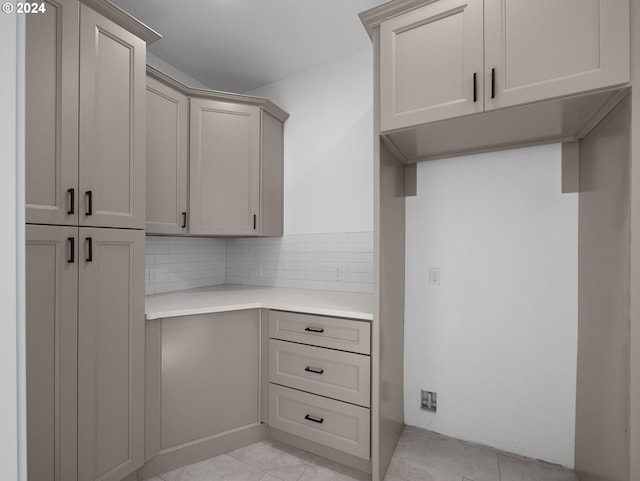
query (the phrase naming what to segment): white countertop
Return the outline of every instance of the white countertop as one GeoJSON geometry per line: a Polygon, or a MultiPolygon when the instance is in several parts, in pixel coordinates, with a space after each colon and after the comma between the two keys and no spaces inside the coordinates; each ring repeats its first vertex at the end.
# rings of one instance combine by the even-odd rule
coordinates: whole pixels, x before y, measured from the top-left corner
{"type": "Polygon", "coordinates": [[[179,316],[258,308],[272,309],[366,320],[373,320],[373,295],[367,294],[318,290],[237,285],[224,285],[215,286],[146,296],[146,319],[151,320],[179,316]]]}

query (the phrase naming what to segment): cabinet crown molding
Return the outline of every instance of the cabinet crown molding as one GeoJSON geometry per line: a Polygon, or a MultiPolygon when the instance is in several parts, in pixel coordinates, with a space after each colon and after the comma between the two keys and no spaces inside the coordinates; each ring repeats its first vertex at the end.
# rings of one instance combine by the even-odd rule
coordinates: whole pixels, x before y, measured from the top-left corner
{"type": "Polygon", "coordinates": [[[147,46],[162,38],[162,35],[157,32],[128,13],[110,1],[108,0],[79,0],[84,4],[88,6],[100,14],[131,32],[146,42],[147,46]]]}
{"type": "Polygon", "coordinates": [[[289,114],[272,102],[265,98],[247,95],[206,89],[201,88],[189,87],[162,72],[151,65],[147,65],[147,74],[151,77],[156,79],[178,90],[188,97],[192,97],[209,99],[243,104],[248,105],[256,106],[260,108],[282,122],[288,120],[289,114]]]}
{"type": "Polygon", "coordinates": [[[431,3],[438,0],[390,0],[360,13],[359,16],[370,38],[373,39],[373,33],[375,29],[379,27],[382,22],[397,15],[431,3]]]}

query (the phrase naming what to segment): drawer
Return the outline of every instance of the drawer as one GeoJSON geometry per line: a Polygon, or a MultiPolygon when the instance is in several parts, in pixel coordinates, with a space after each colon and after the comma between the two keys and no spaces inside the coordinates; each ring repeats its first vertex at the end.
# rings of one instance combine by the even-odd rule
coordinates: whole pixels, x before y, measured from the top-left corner
{"type": "Polygon", "coordinates": [[[370,354],[370,323],[366,321],[360,321],[338,318],[289,312],[269,310],[269,332],[271,338],[286,340],[364,354],[370,354]]]}
{"type": "Polygon", "coordinates": [[[269,422],[270,426],[335,449],[365,459],[369,459],[370,415],[369,409],[280,386],[273,384],[269,384],[269,422]]]}
{"type": "Polygon", "coordinates": [[[369,407],[370,403],[370,360],[369,356],[304,345],[280,340],[270,339],[270,382],[364,406],[369,407]]]}

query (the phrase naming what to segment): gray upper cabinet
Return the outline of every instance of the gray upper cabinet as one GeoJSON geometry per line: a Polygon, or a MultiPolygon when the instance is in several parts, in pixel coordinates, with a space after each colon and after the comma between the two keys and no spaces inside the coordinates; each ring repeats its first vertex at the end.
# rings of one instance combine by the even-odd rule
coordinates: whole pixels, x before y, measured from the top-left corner
{"type": "Polygon", "coordinates": [[[382,122],[383,131],[470,114],[483,111],[483,99],[481,94],[483,86],[483,12],[481,1],[440,0],[382,22],[380,29],[381,41],[380,47],[381,63],[380,77],[382,122]]]}
{"type": "Polygon", "coordinates": [[[80,6],[80,128],[79,145],[80,167],[80,224],[84,226],[95,226],[145,229],[144,203],[145,199],[145,82],[146,45],[143,40],[84,5],[80,6]]]}
{"type": "Polygon", "coordinates": [[[380,22],[380,88],[381,132],[387,132],[465,115],[582,93],[623,84],[629,81],[629,0],[570,0],[559,2],[552,0],[490,0],[467,2],[456,0],[439,0],[402,13],[401,6],[411,7],[415,2],[395,2],[396,14],[380,22]]]}
{"type": "Polygon", "coordinates": [[[145,350],[144,321],[144,232],[140,230],[85,228],[81,227],[79,237],[79,267],[78,314],[80,320],[78,330],[78,476],[81,481],[119,481],[143,465],[144,454],[144,354],[145,350]]]}
{"type": "Polygon", "coordinates": [[[78,44],[79,5],[76,0],[45,1],[46,13],[26,15],[26,93],[25,102],[27,126],[25,132],[26,221],[30,223],[49,224],[78,225],[77,199],[78,189],[78,44]]]}
{"type": "Polygon", "coordinates": [[[287,113],[266,99],[246,95],[189,88],[153,68],[147,66],[147,233],[163,235],[234,236],[281,236],[283,231],[283,167],[284,123],[288,117],[287,113]]]}
{"type": "Polygon", "coordinates": [[[145,154],[144,117],[145,101],[144,97],[146,50],[145,41],[75,0],[47,1],[46,13],[26,16],[26,219],[28,223],[133,228],[144,229],[144,160],[145,154]]]}
{"type": "Polygon", "coordinates": [[[629,82],[629,2],[625,0],[535,0],[485,0],[485,66],[487,75],[485,91],[486,101],[485,109],[489,110],[583,92],[629,82]],[[494,88],[492,93],[490,77],[494,71],[494,88]]]}
{"type": "Polygon", "coordinates": [[[77,457],[77,337],[78,227],[27,225],[26,230],[26,379],[27,403],[27,479],[41,481],[75,481],[77,477],[76,461],[77,457]]]}
{"type": "Polygon", "coordinates": [[[256,235],[259,210],[260,126],[260,109],[256,107],[204,99],[191,99],[190,146],[190,221],[189,230],[190,234],[229,235],[256,235]]]}
{"type": "Polygon", "coordinates": [[[147,114],[146,127],[147,136],[146,157],[146,234],[165,234],[178,235],[186,233],[187,218],[188,146],[188,99],[183,93],[162,83],[152,77],[148,77],[146,103],[147,114]]]}

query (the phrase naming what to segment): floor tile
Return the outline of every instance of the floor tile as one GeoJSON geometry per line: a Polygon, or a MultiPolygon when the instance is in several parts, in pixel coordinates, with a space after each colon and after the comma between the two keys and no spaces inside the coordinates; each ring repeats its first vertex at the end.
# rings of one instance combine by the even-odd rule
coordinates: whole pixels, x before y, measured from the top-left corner
{"type": "Polygon", "coordinates": [[[226,454],[269,474],[283,481],[297,481],[304,471],[307,466],[312,462],[315,457],[313,454],[279,442],[270,440],[256,443],[231,452],[226,454]]]}
{"type": "Polygon", "coordinates": [[[340,464],[320,457],[316,457],[313,462],[306,469],[298,481],[370,481],[371,478],[369,474],[363,472],[340,464]]]}
{"type": "Polygon", "coordinates": [[[260,481],[281,481],[281,480],[269,474],[265,474],[263,478],[260,479],[260,481]]]}
{"type": "Polygon", "coordinates": [[[388,467],[387,476],[392,476],[405,481],[462,481],[462,476],[446,472],[423,463],[421,459],[412,457],[405,457],[394,455],[388,467]]]}
{"type": "Polygon", "coordinates": [[[246,464],[230,456],[224,454],[219,456],[197,463],[186,466],[160,475],[159,477],[165,481],[259,481],[263,478],[265,473],[246,464]]]}
{"type": "Polygon", "coordinates": [[[497,454],[487,449],[483,449],[454,439],[439,435],[417,428],[405,427],[397,445],[395,456],[405,459],[410,459],[415,464],[419,464],[458,476],[459,481],[463,476],[476,481],[499,481],[497,454]]]}
{"type": "Polygon", "coordinates": [[[408,481],[404,479],[393,475],[388,473],[385,476],[383,481],[408,481]]]}
{"type": "Polygon", "coordinates": [[[501,481],[579,481],[574,472],[559,466],[505,455],[498,455],[500,469],[501,481]]]}

